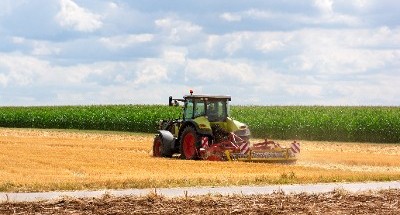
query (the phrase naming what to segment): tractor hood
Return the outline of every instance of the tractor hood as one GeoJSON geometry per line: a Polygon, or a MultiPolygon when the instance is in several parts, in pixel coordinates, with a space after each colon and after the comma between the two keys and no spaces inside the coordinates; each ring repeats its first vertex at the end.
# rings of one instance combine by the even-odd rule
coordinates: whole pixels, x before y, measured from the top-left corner
{"type": "Polygon", "coordinates": [[[194,119],[193,121],[196,126],[196,128],[199,133],[206,134],[211,134],[212,132],[211,125],[207,118],[205,116],[201,116],[194,119]]]}
{"type": "Polygon", "coordinates": [[[222,122],[209,122],[207,117],[201,116],[202,117],[198,117],[193,120],[199,133],[206,134],[210,134],[211,131],[212,133],[211,125],[218,125],[220,126],[228,132],[232,132],[239,136],[243,137],[244,136],[250,136],[250,131],[247,125],[231,118],[229,117],[226,118],[226,121],[222,122]]]}
{"type": "Polygon", "coordinates": [[[241,136],[250,136],[250,131],[247,125],[236,120],[231,119],[233,118],[228,117],[226,121],[226,130],[229,132],[234,132],[236,135],[241,136]]]}

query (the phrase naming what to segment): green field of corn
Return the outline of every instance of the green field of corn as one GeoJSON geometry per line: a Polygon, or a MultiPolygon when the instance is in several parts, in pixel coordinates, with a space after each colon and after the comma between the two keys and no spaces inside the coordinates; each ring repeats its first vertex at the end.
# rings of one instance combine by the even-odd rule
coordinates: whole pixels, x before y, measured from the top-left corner
{"type": "MultiPolygon", "coordinates": [[[[343,141],[364,142],[400,143],[400,107],[337,107],[315,106],[232,106],[230,115],[235,119],[248,124],[252,132],[252,136],[256,138],[286,139],[343,141]]],[[[180,117],[182,108],[159,105],[105,105],[103,106],[58,106],[36,107],[0,107],[0,127],[31,128],[81,129],[94,130],[109,130],[154,133],[157,129],[158,121],[162,119],[175,119],[180,117]]]]}

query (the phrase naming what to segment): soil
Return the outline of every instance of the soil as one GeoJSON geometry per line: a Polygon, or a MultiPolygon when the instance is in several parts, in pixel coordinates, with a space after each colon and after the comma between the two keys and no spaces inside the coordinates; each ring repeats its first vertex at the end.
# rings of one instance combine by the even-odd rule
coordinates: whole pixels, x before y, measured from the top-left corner
{"type": "Polygon", "coordinates": [[[15,203],[9,202],[0,203],[0,214],[184,214],[298,214],[400,214],[400,189],[391,189],[374,192],[352,193],[342,190],[336,190],[332,192],[320,194],[293,194],[275,193],[268,195],[250,195],[216,196],[214,195],[191,197],[169,198],[154,194],[155,193],[140,197],[134,196],[119,197],[105,196],[101,198],[66,198],[52,201],[30,202],[15,203]]]}

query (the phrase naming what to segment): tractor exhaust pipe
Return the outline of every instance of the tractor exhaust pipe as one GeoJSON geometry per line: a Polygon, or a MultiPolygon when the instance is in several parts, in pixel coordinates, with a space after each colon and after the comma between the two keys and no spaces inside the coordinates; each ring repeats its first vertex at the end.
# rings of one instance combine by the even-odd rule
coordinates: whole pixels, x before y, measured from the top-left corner
{"type": "Polygon", "coordinates": [[[173,101],[173,97],[171,96],[169,96],[169,106],[173,106],[173,102],[171,101],[173,101]]]}

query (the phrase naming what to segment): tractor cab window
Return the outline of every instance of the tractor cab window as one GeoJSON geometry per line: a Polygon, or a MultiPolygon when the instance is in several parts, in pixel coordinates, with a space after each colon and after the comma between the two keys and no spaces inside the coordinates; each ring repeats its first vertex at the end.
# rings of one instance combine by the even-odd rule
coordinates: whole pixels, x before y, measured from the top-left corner
{"type": "Polygon", "coordinates": [[[225,121],[227,116],[227,101],[209,101],[207,105],[207,115],[210,122],[225,121]]]}
{"type": "Polygon", "coordinates": [[[205,104],[203,100],[197,100],[195,101],[194,114],[194,118],[201,116],[204,116],[205,114],[205,104]]]}
{"type": "Polygon", "coordinates": [[[188,100],[188,102],[187,100],[185,104],[184,115],[184,119],[191,119],[193,116],[193,109],[194,105],[192,100],[188,100]]]}
{"type": "Polygon", "coordinates": [[[187,100],[185,107],[184,118],[186,119],[190,119],[205,115],[205,102],[202,100],[187,100]]]}

